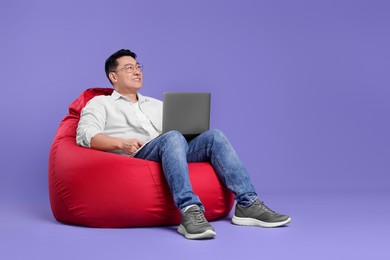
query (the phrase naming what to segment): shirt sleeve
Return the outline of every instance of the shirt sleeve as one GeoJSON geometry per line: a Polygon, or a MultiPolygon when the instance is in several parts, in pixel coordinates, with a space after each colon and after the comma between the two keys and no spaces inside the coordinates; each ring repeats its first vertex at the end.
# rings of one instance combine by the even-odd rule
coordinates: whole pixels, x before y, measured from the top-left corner
{"type": "Polygon", "coordinates": [[[90,100],[82,110],[80,116],[80,118],[77,130],[76,140],[77,144],[86,147],[90,147],[91,140],[96,134],[103,133],[107,115],[106,116],[106,111],[105,107],[99,100],[94,98],[95,99],[90,100]]]}

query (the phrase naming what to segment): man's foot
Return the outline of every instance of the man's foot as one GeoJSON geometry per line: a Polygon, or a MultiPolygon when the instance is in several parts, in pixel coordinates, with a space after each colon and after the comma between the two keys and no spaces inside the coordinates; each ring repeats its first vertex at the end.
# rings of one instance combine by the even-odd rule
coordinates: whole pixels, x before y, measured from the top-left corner
{"type": "Polygon", "coordinates": [[[251,226],[270,227],[276,227],[286,225],[292,220],[289,216],[276,213],[265,205],[263,202],[257,199],[252,205],[246,208],[236,204],[235,212],[232,221],[233,223],[239,225],[251,226]]]}
{"type": "Polygon", "coordinates": [[[188,239],[201,239],[214,238],[216,235],[214,228],[210,225],[206,219],[202,210],[198,205],[192,206],[183,213],[181,223],[177,231],[188,239]]]}

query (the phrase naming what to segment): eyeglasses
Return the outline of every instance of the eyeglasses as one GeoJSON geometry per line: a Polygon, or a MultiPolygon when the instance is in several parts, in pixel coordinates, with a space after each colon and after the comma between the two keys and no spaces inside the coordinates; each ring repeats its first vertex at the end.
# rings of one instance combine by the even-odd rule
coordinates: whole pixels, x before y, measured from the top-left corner
{"type": "Polygon", "coordinates": [[[125,66],[122,68],[118,69],[114,71],[111,72],[118,72],[120,70],[125,69],[127,73],[134,73],[135,70],[137,70],[141,72],[143,71],[143,65],[139,63],[138,62],[135,66],[129,65],[125,66]]]}

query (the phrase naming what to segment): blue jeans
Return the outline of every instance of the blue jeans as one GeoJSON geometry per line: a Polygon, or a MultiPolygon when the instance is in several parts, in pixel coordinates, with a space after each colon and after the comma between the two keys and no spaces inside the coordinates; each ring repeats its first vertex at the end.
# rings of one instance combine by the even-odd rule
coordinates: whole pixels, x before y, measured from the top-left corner
{"type": "Polygon", "coordinates": [[[171,131],[161,135],[151,141],[142,148],[135,156],[137,158],[161,162],[164,174],[170,189],[173,196],[174,202],[181,211],[188,205],[196,204],[204,208],[198,196],[194,194],[189,178],[188,169],[188,162],[201,162],[210,161],[219,178],[235,195],[235,200],[241,205],[245,207],[249,206],[256,200],[257,196],[248,174],[230,143],[223,133],[218,130],[210,130],[201,134],[188,142],[179,131],[171,131]]]}

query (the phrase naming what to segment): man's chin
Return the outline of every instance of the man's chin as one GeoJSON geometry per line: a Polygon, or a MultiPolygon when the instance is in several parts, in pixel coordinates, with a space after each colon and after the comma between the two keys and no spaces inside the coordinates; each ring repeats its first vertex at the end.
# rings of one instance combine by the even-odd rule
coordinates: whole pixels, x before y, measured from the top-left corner
{"type": "Polygon", "coordinates": [[[135,85],[137,86],[131,86],[130,88],[134,90],[140,90],[142,87],[142,85],[137,85],[139,86],[135,85]]]}
{"type": "Polygon", "coordinates": [[[139,91],[142,87],[142,85],[138,85],[140,86],[124,86],[121,88],[120,88],[116,90],[120,93],[133,93],[139,91]]]}

